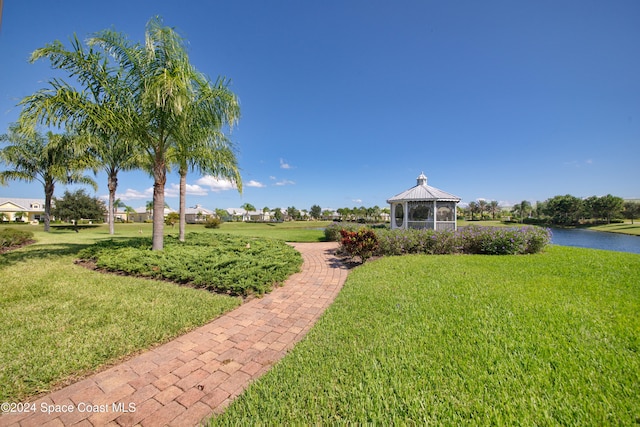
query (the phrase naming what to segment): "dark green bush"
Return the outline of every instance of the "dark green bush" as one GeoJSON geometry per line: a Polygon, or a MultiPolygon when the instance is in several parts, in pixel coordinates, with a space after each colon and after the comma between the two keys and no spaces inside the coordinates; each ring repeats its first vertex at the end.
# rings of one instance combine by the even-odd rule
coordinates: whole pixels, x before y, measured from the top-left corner
{"type": "Polygon", "coordinates": [[[375,230],[379,243],[378,255],[396,255],[420,253],[431,254],[452,254],[456,253],[501,255],[508,254],[527,254],[540,252],[551,240],[550,230],[545,228],[529,226],[525,227],[489,227],[470,226],[461,228],[456,231],[438,231],[426,229],[392,230],[375,230]]]}
{"type": "Polygon", "coordinates": [[[21,245],[28,242],[33,239],[34,234],[30,231],[13,229],[14,228],[6,228],[0,231],[0,248],[3,248],[21,245]]]}
{"type": "Polygon", "coordinates": [[[96,244],[80,252],[79,257],[86,260],[93,260],[99,268],[115,272],[121,272],[138,276],[169,280],[181,284],[185,284],[234,295],[264,294],[298,270],[303,262],[300,254],[290,246],[279,240],[244,237],[225,234],[189,233],[186,237],[186,242],[179,242],[175,237],[166,237],[164,251],[151,251],[151,238],[137,238],[120,241],[107,240],[96,244]]]}
{"type": "Polygon", "coordinates": [[[223,222],[220,218],[211,216],[208,216],[204,224],[205,229],[206,228],[213,229],[219,228],[220,226],[223,222]]]}

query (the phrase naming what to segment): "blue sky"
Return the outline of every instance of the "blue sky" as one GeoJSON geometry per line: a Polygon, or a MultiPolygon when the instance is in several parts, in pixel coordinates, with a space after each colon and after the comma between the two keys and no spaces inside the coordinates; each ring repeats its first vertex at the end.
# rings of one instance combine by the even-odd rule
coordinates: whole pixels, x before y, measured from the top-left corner
{"type": "MultiPolygon", "coordinates": [[[[625,198],[640,198],[639,172],[640,146],[640,7],[639,1],[396,1],[361,0],[325,1],[175,1],[5,0],[0,35],[0,134],[18,117],[17,101],[44,86],[54,73],[45,61],[30,65],[26,60],[33,50],[57,39],[66,42],[75,31],[82,39],[96,31],[112,27],[141,42],[148,18],[158,14],[188,40],[191,62],[208,77],[227,76],[241,102],[242,118],[230,136],[239,149],[238,157],[245,187],[243,195],[210,177],[189,174],[187,204],[213,208],[237,207],[247,202],[257,207],[309,209],[315,203],[324,208],[385,205],[387,199],[413,186],[423,170],[431,185],[461,197],[464,203],[481,198],[508,203],[543,200],[563,193],[583,197],[610,193],[625,198]]],[[[152,178],[140,171],[120,174],[118,197],[136,208],[151,200],[152,178]]],[[[3,197],[44,197],[40,184],[13,183],[0,189],[3,197]]],[[[173,172],[167,182],[167,203],[176,209],[178,176],[173,172]]],[[[98,174],[99,196],[107,195],[106,176],[98,174]]],[[[61,195],[66,187],[58,185],[56,195],[61,195]]]]}

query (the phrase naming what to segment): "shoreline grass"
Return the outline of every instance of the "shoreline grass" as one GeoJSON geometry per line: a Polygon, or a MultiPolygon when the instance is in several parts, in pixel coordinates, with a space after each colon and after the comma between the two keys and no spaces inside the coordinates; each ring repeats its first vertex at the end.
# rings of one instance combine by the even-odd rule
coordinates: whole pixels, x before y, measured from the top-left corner
{"type": "Polygon", "coordinates": [[[352,270],[340,295],[302,342],[267,374],[250,386],[223,414],[211,420],[209,425],[322,424],[338,423],[456,425],[633,425],[640,417],[640,317],[640,289],[636,278],[640,267],[640,255],[587,249],[551,246],[541,254],[522,256],[462,256],[458,255],[385,257],[352,270]]]}
{"type": "MultiPolygon", "coordinates": [[[[626,220],[622,223],[601,224],[595,225],[590,224],[566,227],[554,226],[556,228],[564,228],[573,229],[571,228],[587,229],[597,231],[640,236],[640,221],[637,220],[632,224],[630,220],[626,220]]],[[[512,223],[506,223],[499,220],[476,220],[472,221],[464,220],[458,220],[458,227],[472,225],[487,226],[502,227],[525,226],[528,224],[512,223]]]]}

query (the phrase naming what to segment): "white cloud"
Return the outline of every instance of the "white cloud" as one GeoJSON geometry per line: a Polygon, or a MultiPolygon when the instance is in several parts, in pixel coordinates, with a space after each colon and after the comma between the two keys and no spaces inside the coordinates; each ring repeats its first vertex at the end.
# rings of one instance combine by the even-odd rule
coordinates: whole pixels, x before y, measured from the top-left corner
{"type": "Polygon", "coordinates": [[[272,180],[276,180],[276,177],[274,176],[269,176],[269,179],[272,180]]]}
{"type": "Polygon", "coordinates": [[[129,200],[138,200],[142,199],[151,200],[153,196],[153,187],[150,187],[141,192],[141,191],[136,190],[128,188],[124,193],[116,193],[116,199],[120,199],[124,201],[129,200]]]}
{"type": "Polygon", "coordinates": [[[247,187],[262,188],[266,187],[266,185],[260,182],[253,180],[248,181],[246,184],[247,187]]]}
{"type": "Polygon", "coordinates": [[[218,179],[212,176],[208,175],[197,180],[196,184],[207,187],[213,192],[217,192],[230,190],[234,190],[237,188],[235,184],[227,180],[222,179],[218,179]]]}
{"type": "Polygon", "coordinates": [[[362,204],[362,199],[352,199],[352,203],[353,202],[357,204],[362,204]]]}
{"type": "MultiPolygon", "coordinates": [[[[205,196],[208,194],[207,190],[200,186],[196,184],[197,185],[186,184],[186,195],[205,196]]],[[[165,197],[179,197],[179,184],[172,183],[169,188],[165,188],[165,197]]]]}
{"type": "Polygon", "coordinates": [[[293,167],[282,159],[281,157],[280,160],[280,168],[285,169],[292,169],[293,167]]]}
{"type": "Polygon", "coordinates": [[[277,186],[294,185],[295,185],[295,182],[290,180],[282,179],[284,180],[279,181],[274,184],[277,186]]]}

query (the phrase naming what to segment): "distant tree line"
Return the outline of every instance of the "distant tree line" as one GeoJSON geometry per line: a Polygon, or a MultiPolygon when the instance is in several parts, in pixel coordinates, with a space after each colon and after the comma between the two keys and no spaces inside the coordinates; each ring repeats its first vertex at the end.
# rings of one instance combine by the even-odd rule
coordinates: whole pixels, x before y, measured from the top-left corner
{"type": "MultiPolygon", "coordinates": [[[[511,207],[508,213],[510,219],[520,222],[532,222],[547,223],[557,225],[573,225],[581,223],[610,223],[615,220],[626,218],[633,221],[640,216],[640,202],[625,201],[621,198],[610,194],[601,197],[593,196],[583,199],[568,194],[555,196],[544,201],[537,201],[533,206],[529,201],[524,200],[511,207]]],[[[494,201],[489,202],[482,200],[469,202],[468,208],[462,208],[462,216],[472,220],[488,218],[495,219],[503,217],[505,212],[498,202],[494,201]]]]}

